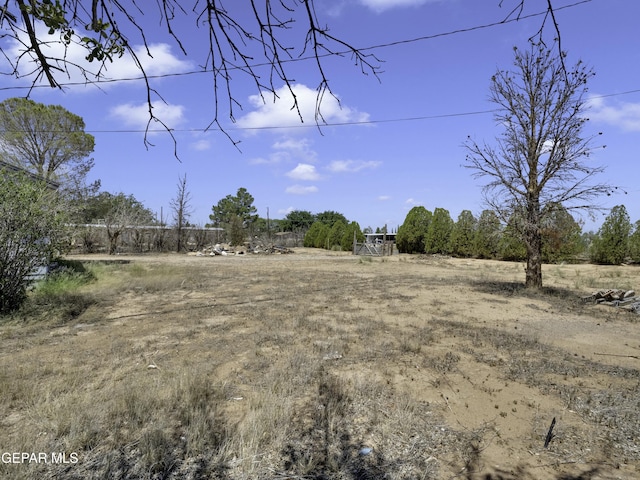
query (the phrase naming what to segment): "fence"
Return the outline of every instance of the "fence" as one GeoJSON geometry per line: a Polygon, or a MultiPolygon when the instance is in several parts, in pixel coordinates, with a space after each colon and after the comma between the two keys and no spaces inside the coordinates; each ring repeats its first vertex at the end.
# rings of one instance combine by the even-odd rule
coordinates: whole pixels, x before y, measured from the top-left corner
{"type": "Polygon", "coordinates": [[[392,256],[395,248],[395,234],[389,234],[385,233],[377,234],[367,234],[365,243],[357,243],[356,233],[354,231],[353,248],[353,255],[370,256],[392,256]]]}
{"type": "Polygon", "coordinates": [[[387,241],[382,243],[359,243],[355,242],[353,252],[354,255],[367,256],[392,256],[395,248],[395,242],[391,241],[387,241]]]}

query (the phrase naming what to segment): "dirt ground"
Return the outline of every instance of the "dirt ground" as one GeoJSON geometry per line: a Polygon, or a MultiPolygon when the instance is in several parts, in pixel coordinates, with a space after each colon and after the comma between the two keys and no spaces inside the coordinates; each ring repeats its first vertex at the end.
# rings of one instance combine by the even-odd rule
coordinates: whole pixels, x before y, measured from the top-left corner
{"type": "MultiPolygon", "coordinates": [[[[640,316],[616,308],[582,303],[578,297],[606,288],[640,288],[640,268],[629,266],[545,265],[543,292],[523,290],[524,266],[520,263],[428,256],[360,257],[311,249],[296,249],[295,254],[203,257],[177,255],[117,257],[144,268],[177,268],[195,273],[172,288],[133,282],[118,300],[48,333],[48,355],[57,355],[58,361],[73,364],[71,357],[107,359],[109,351],[126,363],[134,351],[140,375],[150,375],[149,364],[161,373],[207,365],[207,374],[228,388],[225,416],[240,429],[265,401],[261,396],[271,379],[288,374],[305,392],[309,384],[295,373],[310,362],[323,378],[316,396],[273,389],[284,403],[291,394],[288,448],[268,454],[252,467],[258,478],[311,478],[574,479],[640,479],[640,316]],[[330,393],[345,400],[345,409],[325,425],[317,419],[317,409],[328,408],[330,393]],[[306,471],[300,466],[320,442],[324,444],[306,471]],[[330,465],[329,457],[340,459],[349,469],[330,465]],[[556,422],[547,448],[544,443],[553,418],[556,422]]],[[[18,340],[15,335],[4,335],[1,362],[30,356],[23,340],[18,340]]],[[[252,478],[238,453],[228,453],[226,478],[252,478]]],[[[4,423],[4,429],[19,428],[24,411],[3,412],[15,419],[4,423]]],[[[115,257],[73,256],[86,262],[113,261],[115,257]]]]}

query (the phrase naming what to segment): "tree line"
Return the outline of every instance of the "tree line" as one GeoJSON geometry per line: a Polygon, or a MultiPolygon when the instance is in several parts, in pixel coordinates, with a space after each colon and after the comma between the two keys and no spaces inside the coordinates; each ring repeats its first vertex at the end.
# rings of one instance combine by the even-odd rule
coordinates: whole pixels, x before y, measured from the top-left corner
{"type": "MultiPolygon", "coordinates": [[[[449,211],[443,208],[435,208],[432,213],[423,206],[418,206],[411,209],[396,234],[396,244],[400,253],[442,254],[465,258],[494,259],[508,261],[525,261],[527,257],[526,246],[517,226],[523,215],[514,212],[505,226],[495,211],[485,208],[477,219],[470,210],[462,211],[455,222],[451,217],[449,211]]],[[[624,262],[640,263],[640,219],[632,224],[624,204],[613,207],[597,232],[583,232],[581,224],[561,205],[556,205],[553,214],[547,217],[541,227],[542,249],[542,260],[546,263],[565,263],[588,262],[599,264],[620,264],[624,262]]]]}

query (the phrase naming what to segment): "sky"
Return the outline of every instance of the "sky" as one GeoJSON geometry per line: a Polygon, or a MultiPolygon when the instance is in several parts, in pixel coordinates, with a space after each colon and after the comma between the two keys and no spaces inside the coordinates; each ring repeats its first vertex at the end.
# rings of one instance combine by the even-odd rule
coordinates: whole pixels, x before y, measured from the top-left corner
{"type": "MultiPolygon", "coordinates": [[[[176,20],[187,55],[160,25],[157,11],[140,18],[153,58],[138,50],[151,79],[153,89],[163,96],[152,96],[155,115],[171,128],[177,143],[177,158],[171,137],[155,123],[146,138],[153,146],[144,145],[148,117],[145,85],[140,81],[117,81],[94,86],[67,85],[64,89],[34,88],[29,97],[40,103],[61,105],[82,118],[96,142],[89,180],[100,179],[102,191],[131,194],[165,221],[171,222],[171,200],[176,197],[179,179],[186,175],[192,213],[190,222],[204,226],[214,204],[243,187],[248,190],[261,217],[282,218],[291,210],[338,211],[364,228],[388,226],[394,232],[413,206],[447,209],[454,221],[462,210],[471,210],[477,217],[485,207],[482,196],[483,179],[473,178],[465,163],[464,141],[469,137],[491,144],[502,131],[494,122],[489,95],[490,79],[497,69],[513,68],[513,47],[526,48],[528,39],[541,27],[547,0],[526,0],[520,20],[501,23],[520,0],[315,0],[316,13],[321,25],[328,25],[331,34],[376,57],[367,58],[381,69],[377,76],[362,70],[349,55],[325,59],[325,73],[334,97],[325,94],[321,109],[326,125],[317,126],[314,118],[316,92],[320,79],[312,61],[306,60],[286,64],[304,123],[292,109],[293,97],[280,80],[273,83],[279,96],[265,95],[262,99],[249,79],[239,71],[232,72],[233,94],[238,103],[230,120],[224,90],[218,98],[220,124],[227,134],[209,126],[214,118],[215,106],[211,74],[198,72],[206,61],[207,30],[195,26],[194,16],[176,20]]],[[[597,73],[589,82],[589,106],[585,135],[601,133],[590,160],[607,168],[598,180],[620,187],[610,196],[598,199],[604,212],[582,217],[585,230],[597,230],[611,207],[624,203],[633,222],[640,219],[640,187],[635,176],[640,135],[640,32],[637,28],[640,5],[636,0],[553,0],[568,65],[582,60],[597,73]]],[[[27,95],[30,78],[15,79],[4,75],[0,77],[0,99],[27,95]]],[[[109,66],[106,75],[112,79],[129,79],[139,76],[130,58],[125,56],[109,66]]],[[[299,56],[306,31],[300,22],[283,36],[299,56]]],[[[227,2],[239,23],[249,21],[248,1],[227,2]]],[[[555,32],[549,18],[542,32],[546,41],[552,43],[555,32]]],[[[0,61],[0,71],[7,72],[7,66],[0,61]]],[[[6,51],[16,47],[3,43],[6,51]]]]}

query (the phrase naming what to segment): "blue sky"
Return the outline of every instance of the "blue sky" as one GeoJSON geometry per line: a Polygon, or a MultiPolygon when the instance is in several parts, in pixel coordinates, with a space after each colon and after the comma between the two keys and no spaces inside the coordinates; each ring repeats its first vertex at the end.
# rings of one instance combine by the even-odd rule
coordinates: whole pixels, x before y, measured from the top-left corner
{"type": "MultiPolygon", "coordinates": [[[[246,78],[234,73],[233,89],[243,108],[235,110],[235,124],[221,111],[219,120],[238,144],[238,149],[220,131],[203,131],[213,118],[213,99],[210,74],[172,75],[196,70],[204,61],[204,30],[196,30],[186,19],[181,22],[187,57],[151,16],[145,19],[147,41],[153,45],[153,60],[144,59],[149,74],[164,76],[151,81],[167,103],[154,100],[154,113],[175,131],[180,162],[174,156],[173,143],[166,133],[151,133],[148,138],[155,146],[145,149],[146,93],[142,81],[106,83],[103,88],[71,86],[62,91],[38,87],[30,96],[38,102],[61,105],[84,118],[87,131],[96,137],[95,166],[89,177],[101,180],[104,191],[132,194],[158,215],[170,216],[170,200],[175,197],[179,178],[186,173],[194,223],[206,224],[213,205],[242,186],[254,196],[259,215],[282,219],[289,210],[338,211],[362,226],[397,228],[414,205],[446,208],[454,219],[466,208],[478,216],[482,210],[481,180],[474,179],[463,165],[466,151],[461,147],[468,135],[491,143],[500,132],[493,122],[488,94],[491,75],[499,68],[511,68],[514,46],[526,47],[528,38],[540,29],[541,16],[484,28],[473,28],[502,21],[518,0],[493,0],[316,0],[316,10],[322,24],[329,24],[332,34],[362,48],[391,44],[366,51],[381,59],[379,80],[372,75],[362,75],[349,57],[328,60],[326,66],[331,88],[341,105],[328,96],[321,109],[329,126],[315,127],[313,112],[318,76],[310,61],[289,64],[304,121],[303,125],[291,110],[292,98],[278,83],[279,101],[267,96],[264,103],[246,78]]],[[[621,187],[616,194],[599,201],[605,209],[625,203],[632,221],[640,220],[640,189],[634,178],[640,135],[640,35],[637,28],[640,4],[634,0],[553,0],[569,65],[583,59],[597,73],[588,86],[592,97],[586,134],[603,132],[599,138],[608,148],[595,150],[592,161],[607,168],[601,180],[621,187]]],[[[28,79],[16,80],[2,76],[0,99],[24,95],[28,79]]],[[[108,69],[109,78],[130,78],[138,75],[125,57],[108,69]]],[[[524,16],[545,10],[546,0],[526,0],[524,16]]],[[[585,216],[585,229],[597,230],[603,219],[599,214],[594,221],[585,216]]],[[[552,41],[554,32],[550,23],[544,29],[545,40],[552,41]]],[[[248,15],[239,9],[240,19],[248,15]]]]}

